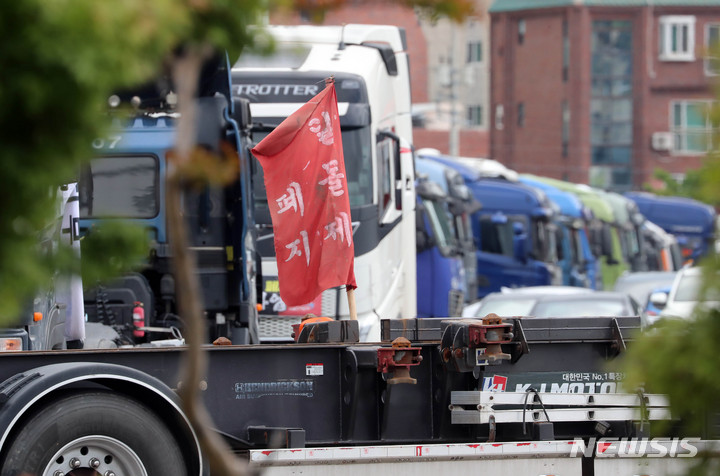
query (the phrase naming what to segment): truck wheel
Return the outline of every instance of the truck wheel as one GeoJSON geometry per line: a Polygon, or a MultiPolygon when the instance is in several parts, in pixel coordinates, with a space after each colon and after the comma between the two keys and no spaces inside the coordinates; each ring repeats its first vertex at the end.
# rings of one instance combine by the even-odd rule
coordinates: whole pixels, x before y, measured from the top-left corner
{"type": "Polygon", "coordinates": [[[66,476],[93,475],[142,476],[188,475],[179,445],[163,422],[148,408],[130,398],[105,392],[91,392],[70,395],[62,398],[45,407],[23,424],[21,429],[11,440],[0,475],[66,476]]]}

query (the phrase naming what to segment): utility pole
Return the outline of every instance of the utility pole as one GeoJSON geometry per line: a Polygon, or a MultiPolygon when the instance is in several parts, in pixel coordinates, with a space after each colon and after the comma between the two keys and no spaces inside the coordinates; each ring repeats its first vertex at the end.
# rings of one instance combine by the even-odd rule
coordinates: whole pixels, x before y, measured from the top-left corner
{"type": "Polygon", "coordinates": [[[458,90],[457,92],[458,74],[456,51],[457,44],[456,31],[456,25],[451,25],[451,42],[449,59],[450,93],[450,107],[451,121],[449,135],[449,154],[454,157],[459,156],[459,144],[460,140],[459,129],[460,125],[457,110],[458,90]]]}

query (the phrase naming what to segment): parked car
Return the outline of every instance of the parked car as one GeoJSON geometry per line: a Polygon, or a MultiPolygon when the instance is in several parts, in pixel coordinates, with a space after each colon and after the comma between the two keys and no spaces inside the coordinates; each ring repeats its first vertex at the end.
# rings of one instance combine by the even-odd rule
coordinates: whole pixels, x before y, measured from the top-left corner
{"type": "Polygon", "coordinates": [[[542,285],[538,286],[518,287],[515,288],[507,287],[501,287],[501,293],[520,293],[522,294],[527,293],[536,294],[540,293],[553,294],[569,294],[584,293],[588,291],[588,288],[583,288],[575,286],[555,285],[542,285]]]}
{"type": "Polygon", "coordinates": [[[672,285],[669,293],[657,292],[653,293],[650,298],[652,304],[661,309],[659,317],[664,318],[672,317],[679,318],[691,318],[698,305],[708,308],[720,308],[720,295],[710,293],[705,301],[700,301],[700,293],[702,286],[702,268],[698,267],[688,267],[679,271],[672,285]]]}
{"type": "Polygon", "coordinates": [[[631,272],[621,275],[614,284],[613,290],[617,292],[623,292],[629,294],[634,301],[639,304],[641,311],[641,316],[643,325],[648,325],[655,321],[661,310],[650,301],[651,294],[655,292],[668,292],[677,274],[677,271],[649,271],[645,272],[631,272]]]}
{"type": "Polygon", "coordinates": [[[632,272],[626,273],[620,276],[613,287],[614,291],[628,293],[637,303],[644,303],[652,291],[663,286],[670,286],[677,275],[677,271],[647,271],[643,272],[632,272]]]}
{"type": "Polygon", "coordinates": [[[491,293],[481,300],[466,307],[463,313],[463,317],[483,317],[490,313],[494,313],[502,317],[524,316],[547,317],[609,316],[625,316],[640,315],[639,305],[626,293],[610,291],[595,291],[587,289],[577,292],[549,292],[543,289],[533,291],[533,287],[527,287],[518,292],[509,292],[491,293]]]}

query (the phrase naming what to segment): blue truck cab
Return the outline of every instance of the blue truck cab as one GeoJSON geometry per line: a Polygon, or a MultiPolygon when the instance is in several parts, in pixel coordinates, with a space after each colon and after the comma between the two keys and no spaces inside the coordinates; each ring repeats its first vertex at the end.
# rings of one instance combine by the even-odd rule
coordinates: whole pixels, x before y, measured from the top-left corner
{"type": "Polygon", "coordinates": [[[449,212],[449,198],[440,185],[430,180],[425,176],[419,175],[416,181],[416,193],[417,197],[416,214],[417,282],[417,317],[454,317],[461,316],[465,300],[465,271],[463,267],[462,253],[459,247],[454,230],[454,223],[449,212]]]}
{"type": "MultiPolygon", "coordinates": [[[[168,79],[150,84],[138,90],[117,93],[116,103],[131,101],[138,107],[133,111],[119,109],[108,111],[114,120],[107,136],[94,141],[95,156],[81,172],[79,182],[80,231],[86,233],[101,227],[106,221],[120,219],[142,227],[149,233],[150,251],[142,270],[98,286],[87,285],[84,302],[89,321],[113,326],[127,343],[137,344],[162,334],[164,329],[184,327],[177,310],[177,297],[169,243],[174,239],[168,231],[165,187],[172,151],[175,146],[178,122],[172,99],[172,85],[168,79]],[[155,328],[156,335],[141,335],[136,330],[133,315],[140,305],[143,310],[145,327],[155,328]]],[[[181,211],[186,221],[190,251],[195,255],[209,338],[227,337],[236,344],[257,342],[256,234],[254,222],[249,148],[251,144],[248,129],[251,124],[249,105],[246,101],[232,98],[228,58],[215,58],[204,67],[196,104],[196,142],[199,148],[235,163],[235,174],[225,186],[212,184],[185,188],[181,200],[181,211]]]]}
{"type": "Polygon", "coordinates": [[[623,195],[636,203],[640,212],[648,220],[659,226],[667,232],[675,236],[681,249],[684,261],[696,261],[709,252],[715,241],[717,214],[713,207],[696,200],[682,197],[660,196],[646,192],[628,192],[623,195]]]}
{"type": "Polygon", "coordinates": [[[558,263],[562,270],[563,280],[563,285],[596,289],[598,269],[596,258],[593,254],[585,227],[589,212],[578,198],[571,193],[563,191],[552,185],[541,181],[531,175],[522,175],[518,178],[523,184],[543,190],[547,196],[558,208],[559,212],[556,216],[556,221],[558,233],[557,243],[558,249],[558,263]]]}
{"type": "Polygon", "coordinates": [[[473,234],[471,217],[473,212],[477,211],[482,206],[473,197],[462,176],[454,169],[444,164],[416,155],[415,164],[417,174],[426,177],[432,182],[438,184],[448,197],[448,208],[452,221],[452,228],[454,235],[463,264],[465,279],[465,302],[471,302],[475,300],[477,295],[477,264],[475,240],[473,234]]]}
{"type": "Polygon", "coordinates": [[[562,276],[557,262],[554,223],[555,212],[552,204],[543,192],[523,184],[502,178],[488,178],[475,168],[460,163],[451,157],[440,155],[428,155],[427,157],[450,166],[460,173],[475,199],[481,204],[481,208],[472,214],[473,234],[475,238],[478,274],[478,300],[491,292],[499,291],[503,287],[520,287],[538,285],[554,285],[562,283],[562,276]]]}

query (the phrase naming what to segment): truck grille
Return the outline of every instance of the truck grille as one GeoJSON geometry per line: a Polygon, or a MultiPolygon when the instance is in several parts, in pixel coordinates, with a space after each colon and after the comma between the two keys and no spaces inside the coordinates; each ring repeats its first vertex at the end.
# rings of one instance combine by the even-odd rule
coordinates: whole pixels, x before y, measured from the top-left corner
{"type": "Polygon", "coordinates": [[[464,293],[460,291],[454,290],[450,290],[448,296],[448,317],[461,317],[464,304],[464,293]]]}
{"type": "Polygon", "coordinates": [[[265,315],[260,315],[258,324],[259,326],[259,337],[261,342],[293,342],[292,332],[293,333],[292,324],[300,324],[302,316],[265,315]]]}
{"type": "MultiPolygon", "coordinates": [[[[293,332],[292,325],[300,323],[303,315],[279,315],[268,314],[259,316],[259,337],[261,342],[293,342],[292,333],[293,332]]],[[[316,316],[324,316],[337,318],[338,306],[338,298],[339,288],[333,288],[323,291],[321,297],[320,308],[313,311],[316,316]]]]}

